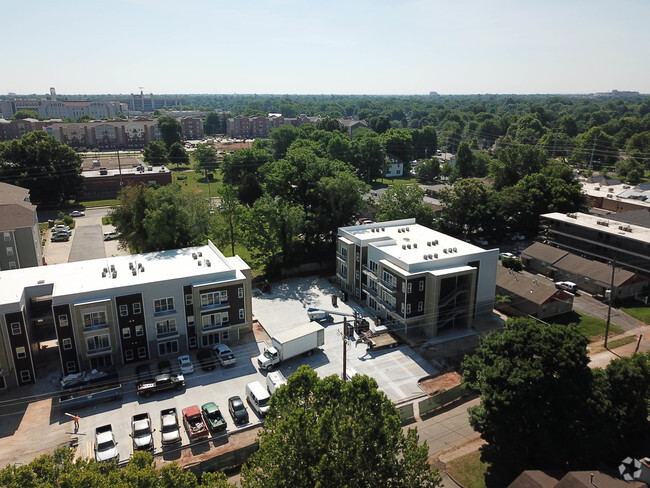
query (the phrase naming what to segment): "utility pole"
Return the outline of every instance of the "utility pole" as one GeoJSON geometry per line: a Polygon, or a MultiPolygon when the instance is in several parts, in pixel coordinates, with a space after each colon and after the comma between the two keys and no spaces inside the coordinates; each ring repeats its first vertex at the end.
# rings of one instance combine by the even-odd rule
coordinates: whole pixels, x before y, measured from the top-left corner
{"type": "Polygon", "coordinates": [[[614,292],[614,282],[615,272],[616,260],[614,257],[612,264],[612,273],[611,278],[609,299],[608,310],[606,325],[604,345],[605,349],[607,349],[608,336],[610,324],[611,311],[612,305],[612,296],[614,292]]]}
{"type": "Polygon", "coordinates": [[[347,352],[346,354],[347,348],[347,319],[348,318],[344,317],[343,326],[343,365],[342,378],[343,382],[347,381],[346,369],[347,357],[346,358],[347,352]]]}
{"type": "Polygon", "coordinates": [[[118,162],[118,167],[120,182],[120,189],[124,188],[123,187],[123,184],[121,168],[120,154],[119,153],[118,145],[116,143],[116,151],[118,162]]]}
{"type": "Polygon", "coordinates": [[[590,158],[589,167],[589,169],[592,170],[593,168],[593,158],[597,140],[597,136],[595,134],[590,158]]]}

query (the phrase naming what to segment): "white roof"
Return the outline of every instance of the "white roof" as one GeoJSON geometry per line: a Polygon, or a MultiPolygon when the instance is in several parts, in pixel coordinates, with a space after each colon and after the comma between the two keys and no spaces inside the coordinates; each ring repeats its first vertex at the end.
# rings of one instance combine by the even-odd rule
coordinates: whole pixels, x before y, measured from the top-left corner
{"type": "Polygon", "coordinates": [[[582,213],[575,213],[565,214],[557,212],[543,214],[542,217],[558,221],[570,223],[570,224],[590,228],[605,233],[623,236],[628,239],[650,243],[650,229],[645,227],[607,219],[606,217],[582,213]]]}
{"type": "Polygon", "coordinates": [[[250,268],[238,256],[226,258],[210,241],[207,245],[173,250],[126,256],[121,256],[59,264],[0,271],[0,304],[17,303],[23,294],[24,288],[35,286],[52,286],[51,294],[53,298],[84,293],[138,286],[170,280],[186,278],[193,282],[206,282],[237,279],[245,279],[242,270],[250,268]],[[116,272],[115,279],[112,275],[113,266],[116,272]],[[130,263],[137,272],[134,276],[130,263]],[[108,272],[102,277],[105,268],[108,272]]]}

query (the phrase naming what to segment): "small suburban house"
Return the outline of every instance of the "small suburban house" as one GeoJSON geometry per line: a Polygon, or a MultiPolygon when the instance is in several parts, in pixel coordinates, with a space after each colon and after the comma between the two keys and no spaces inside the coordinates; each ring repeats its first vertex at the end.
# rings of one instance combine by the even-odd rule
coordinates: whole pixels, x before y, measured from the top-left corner
{"type": "Polygon", "coordinates": [[[562,290],[556,289],[554,285],[544,278],[534,278],[500,266],[497,268],[496,287],[496,294],[511,299],[508,303],[500,307],[508,313],[515,315],[529,315],[540,319],[544,319],[570,312],[573,308],[573,294],[562,290]]]}
{"type": "Polygon", "coordinates": [[[469,329],[474,318],[489,315],[493,310],[498,249],[486,250],[415,223],[415,218],[338,228],[337,245],[337,280],[341,290],[361,302],[374,312],[375,317],[395,331],[432,338],[444,333],[469,329]]]}
{"type": "Polygon", "coordinates": [[[190,350],[238,339],[241,332],[251,330],[251,269],[239,256],[226,257],[209,241],[205,246],[126,256],[121,256],[0,272],[0,388],[34,383],[39,365],[59,363],[63,375],[157,358],[174,357],[190,350]]]}
{"type": "Polygon", "coordinates": [[[401,177],[404,173],[404,163],[400,159],[393,155],[388,154],[386,158],[387,162],[387,168],[384,175],[386,177],[401,177]]]}
{"type": "Polygon", "coordinates": [[[5,183],[0,183],[0,232],[2,236],[2,244],[0,248],[0,270],[5,270],[38,266],[43,265],[43,252],[36,208],[30,201],[29,190],[5,183]]]}
{"type": "MultiPolygon", "coordinates": [[[[605,296],[612,283],[612,265],[578,256],[569,252],[541,243],[535,243],[528,248],[522,251],[521,258],[524,265],[556,281],[570,281],[575,283],[579,289],[595,295],[605,296]]],[[[648,295],[648,278],[627,270],[616,267],[613,278],[614,298],[632,298],[638,295],[648,295]]]]}

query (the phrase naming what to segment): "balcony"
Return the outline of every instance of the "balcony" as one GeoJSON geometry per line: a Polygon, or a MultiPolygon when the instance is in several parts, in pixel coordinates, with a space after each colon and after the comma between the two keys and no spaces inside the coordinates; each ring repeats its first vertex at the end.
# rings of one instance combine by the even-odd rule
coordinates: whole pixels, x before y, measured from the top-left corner
{"type": "Polygon", "coordinates": [[[345,262],[347,262],[348,258],[348,255],[346,254],[341,253],[337,251],[336,253],[336,257],[341,260],[345,262]]]}
{"type": "Polygon", "coordinates": [[[92,332],[110,327],[108,321],[107,321],[103,323],[95,323],[85,324],[84,323],[83,332],[92,332]]]}
{"type": "Polygon", "coordinates": [[[394,294],[397,290],[397,286],[382,279],[378,279],[378,284],[383,288],[392,294],[394,294]]]}
{"type": "Polygon", "coordinates": [[[227,327],[230,325],[229,322],[221,322],[223,323],[207,324],[202,325],[202,329],[201,327],[202,332],[208,332],[227,327]]]}
{"type": "Polygon", "coordinates": [[[362,290],[371,295],[374,297],[379,297],[378,291],[372,288],[366,284],[362,284],[362,290]]]}
{"type": "Polygon", "coordinates": [[[362,267],[362,272],[375,278],[378,278],[377,272],[370,269],[368,266],[364,265],[362,267]]]}
{"type": "Polygon", "coordinates": [[[217,310],[222,310],[227,309],[231,306],[230,305],[229,301],[221,301],[223,302],[210,304],[200,306],[200,310],[202,311],[217,310]]]}

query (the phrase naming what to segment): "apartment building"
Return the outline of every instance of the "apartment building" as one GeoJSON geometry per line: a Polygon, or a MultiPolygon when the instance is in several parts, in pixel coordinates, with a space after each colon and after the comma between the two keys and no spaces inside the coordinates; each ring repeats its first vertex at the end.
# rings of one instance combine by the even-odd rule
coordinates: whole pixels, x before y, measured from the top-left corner
{"type": "Polygon", "coordinates": [[[53,121],[40,121],[36,119],[29,118],[25,119],[7,120],[3,118],[0,118],[0,142],[15,139],[19,139],[26,134],[38,130],[44,130],[46,126],[51,124],[53,121]]]}
{"type": "Polygon", "coordinates": [[[30,201],[29,190],[24,188],[0,182],[0,232],[2,241],[0,247],[0,270],[5,270],[39,266],[43,265],[43,252],[36,208],[30,201]]]}
{"type": "MultiPolygon", "coordinates": [[[[323,118],[319,116],[312,117],[302,114],[294,118],[285,117],[280,114],[269,114],[269,116],[261,116],[247,117],[239,116],[227,119],[226,124],[226,132],[227,136],[237,138],[268,138],[272,129],[287,125],[298,127],[304,124],[316,124],[323,118]]],[[[366,122],[362,120],[342,119],[337,119],[343,129],[347,130],[350,137],[355,129],[368,126],[366,122]]]]}
{"type": "Polygon", "coordinates": [[[586,258],[606,263],[616,259],[616,265],[638,274],[650,277],[650,227],[622,222],[615,220],[616,215],[611,218],[581,213],[574,213],[564,214],[555,212],[542,215],[540,219],[540,230],[538,240],[544,243],[573,253],[586,258]]]}
{"type": "Polygon", "coordinates": [[[57,100],[55,89],[51,87],[50,92],[50,99],[28,99],[16,98],[0,101],[0,109],[5,119],[9,119],[17,112],[21,110],[29,110],[37,112],[42,117],[56,117],[62,119],[68,117],[75,119],[80,116],[85,115],[95,118],[105,118],[118,115],[122,107],[119,101],[101,100],[96,101],[86,100],[79,100],[73,101],[61,100],[57,100]]]}
{"type": "Polygon", "coordinates": [[[415,219],[399,220],[339,228],[337,243],[337,278],[340,288],[375,312],[376,317],[394,329],[431,338],[451,330],[468,329],[475,317],[487,315],[493,310],[498,254],[498,249],[486,250],[415,223],[415,219]]]}
{"type": "Polygon", "coordinates": [[[52,348],[57,347],[62,376],[91,369],[132,363],[153,358],[174,357],[190,350],[239,339],[240,334],[251,329],[251,269],[239,256],[227,258],[210,241],[205,246],[76,262],[35,268],[20,269],[0,272],[0,388],[34,384],[39,365],[51,359],[52,348]]]}

